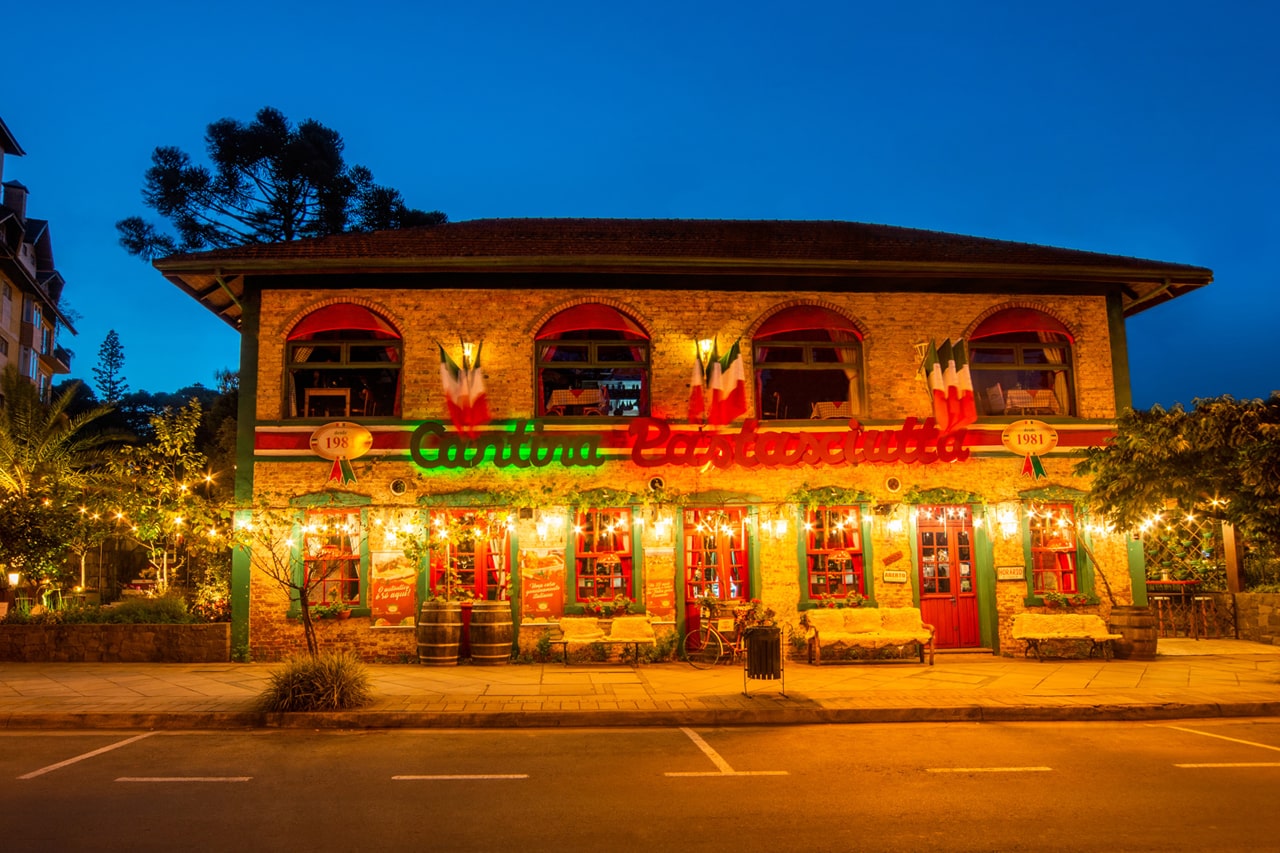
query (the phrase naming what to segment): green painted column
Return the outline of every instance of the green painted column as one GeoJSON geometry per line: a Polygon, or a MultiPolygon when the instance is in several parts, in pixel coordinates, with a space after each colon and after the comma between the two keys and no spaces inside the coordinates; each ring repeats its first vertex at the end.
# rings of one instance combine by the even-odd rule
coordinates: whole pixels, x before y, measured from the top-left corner
{"type": "MultiPolygon", "coordinates": [[[[256,414],[258,350],[258,334],[260,319],[260,296],[247,282],[242,303],[241,341],[237,422],[237,464],[234,491],[236,506],[250,507],[253,501],[254,449],[256,414]]],[[[247,655],[249,643],[249,623],[251,556],[246,548],[234,548],[232,556],[231,589],[231,641],[233,657],[247,655]]],[[[237,510],[234,521],[248,520],[252,514],[250,510],[237,510]]]]}

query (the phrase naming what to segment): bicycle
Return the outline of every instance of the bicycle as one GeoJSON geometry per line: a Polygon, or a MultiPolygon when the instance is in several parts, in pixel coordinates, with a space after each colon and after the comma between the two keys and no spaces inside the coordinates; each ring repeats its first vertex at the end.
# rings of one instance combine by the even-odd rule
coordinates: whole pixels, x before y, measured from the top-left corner
{"type": "Polygon", "coordinates": [[[702,606],[699,610],[700,616],[699,627],[688,632],[682,640],[681,651],[685,659],[695,668],[707,669],[717,665],[728,653],[730,662],[745,653],[745,642],[741,614],[729,616],[713,616],[709,607],[702,606]]]}

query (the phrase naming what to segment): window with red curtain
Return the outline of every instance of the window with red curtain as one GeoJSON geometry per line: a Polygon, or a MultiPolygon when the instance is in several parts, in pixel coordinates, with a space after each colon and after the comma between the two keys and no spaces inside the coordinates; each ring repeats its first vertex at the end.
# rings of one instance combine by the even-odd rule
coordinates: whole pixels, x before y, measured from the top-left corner
{"type": "Polygon", "coordinates": [[[865,596],[861,522],[859,508],[855,506],[837,506],[833,507],[815,507],[807,512],[805,528],[809,599],[820,602],[824,596],[842,599],[854,592],[865,596]]]}
{"type": "Polygon", "coordinates": [[[538,417],[636,417],[649,414],[649,338],[637,322],[611,306],[592,303],[567,309],[549,320],[536,335],[537,407],[538,417]]]}
{"type": "Polygon", "coordinates": [[[286,416],[290,418],[315,418],[396,416],[400,411],[402,346],[401,336],[386,319],[360,305],[340,303],[321,308],[303,318],[289,334],[287,348],[286,416]]]}
{"type": "Polygon", "coordinates": [[[763,323],[753,338],[757,413],[761,419],[812,418],[850,418],[862,415],[861,335],[851,321],[833,311],[815,306],[798,306],[778,312],[763,323]]]}
{"type": "Polygon", "coordinates": [[[1053,317],[1030,308],[1017,308],[998,312],[982,322],[969,337],[968,350],[971,377],[979,414],[983,416],[1074,415],[1075,411],[1072,350],[1074,342],[1069,330],[1053,317]]]}
{"type": "Polygon", "coordinates": [[[575,522],[576,551],[575,555],[577,600],[581,602],[593,598],[609,600],[620,594],[632,599],[632,544],[630,511],[626,509],[590,509],[578,512],[575,522]]]}
{"type": "Polygon", "coordinates": [[[510,576],[509,551],[511,525],[506,510],[468,509],[435,510],[430,514],[431,542],[430,571],[430,588],[433,593],[455,599],[507,600],[509,596],[510,576]]]}
{"type": "Polygon", "coordinates": [[[1042,504],[1030,508],[1028,521],[1032,562],[1033,594],[1056,592],[1069,595],[1079,592],[1077,565],[1077,547],[1074,508],[1071,504],[1042,504]]]}
{"type": "Polygon", "coordinates": [[[313,605],[340,602],[355,606],[360,605],[360,554],[361,528],[359,511],[347,510],[315,510],[306,512],[303,530],[303,557],[304,585],[309,591],[308,602],[313,605]]]}
{"type": "Polygon", "coordinates": [[[751,599],[746,509],[741,507],[686,509],[683,514],[684,568],[686,583],[686,601],[691,603],[700,598],[709,597],[725,601],[746,601],[751,599]]]}

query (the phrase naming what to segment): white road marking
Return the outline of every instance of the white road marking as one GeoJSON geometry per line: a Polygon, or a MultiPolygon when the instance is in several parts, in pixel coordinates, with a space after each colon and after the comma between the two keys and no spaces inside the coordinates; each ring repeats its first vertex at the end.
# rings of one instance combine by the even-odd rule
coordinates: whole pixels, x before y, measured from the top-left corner
{"type": "Polygon", "coordinates": [[[1053,768],[1046,766],[1025,766],[1023,767],[984,767],[952,768],[927,768],[925,772],[934,773],[978,773],[989,772],[993,773],[1016,772],[1051,772],[1053,768]]]}
{"type": "Polygon", "coordinates": [[[124,740],[46,767],[18,777],[19,780],[29,780],[78,762],[130,744],[156,734],[155,732],[148,732],[124,740]]]}
{"type": "Polygon", "coordinates": [[[1164,727],[1180,731],[1202,735],[1208,737],[1216,738],[1232,742],[1256,747],[1268,750],[1280,752],[1280,747],[1273,746],[1212,733],[1178,726],[1169,725],[1164,727]]]}
{"type": "Polygon", "coordinates": [[[695,732],[686,727],[680,728],[719,769],[718,771],[689,772],[667,772],[663,775],[670,777],[706,777],[729,776],[768,776],[789,775],[788,771],[734,771],[730,765],[695,732]]]}
{"type": "Polygon", "coordinates": [[[1180,768],[1242,768],[1265,767],[1280,767],[1280,762],[1241,762],[1239,763],[1223,763],[1175,764],[1174,766],[1180,768]]]}
{"type": "Polygon", "coordinates": [[[118,782],[157,783],[188,783],[195,782],[199,783],[216,782],[248,782],[253,777],[245,776],[236,777],[119,777],[114,780],[118,782]]]}
{"type": "Polygon", "coordinates": [[[504,780],[529,779],[528,774],[451,774],[449,775],[397,775],[390,777],[396,781],[443,781],[466,780],[504,780]]]}

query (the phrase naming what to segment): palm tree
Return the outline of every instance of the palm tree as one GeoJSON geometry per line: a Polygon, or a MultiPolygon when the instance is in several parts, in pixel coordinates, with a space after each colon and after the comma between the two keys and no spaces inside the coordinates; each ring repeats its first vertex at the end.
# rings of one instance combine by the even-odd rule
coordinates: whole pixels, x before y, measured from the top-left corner
{"type": "Polygon", "coordinates": [[[104,486],[110,473],[106,464],[109,450],[123,438],[115,432],[89,431],[87,427],[112,409],[102,405],[75,415],[66,414],[75,397],[76,385],[70,386],[51,403],[45,404],[35,387],[23,379],[12,365],[0,374],[0,564],[23,573],[28,583],[37,588],[61,574],[79,511],[69,500],[104,486]]]}
{"type": "Polygon", "coordinates": [[[23,379],[12,365],[0,374],[0,493],[26,498],[54,497],[85,490],[99,484],[107,472],[108,451],[125,438],[120,433],[89,431],[85,427],[112,411],[112,406],[102,405],[74,415],[66,414],[75,397],[76,385],[69,386],[49,404],[44,403],[35,387],[23,379]]]}

